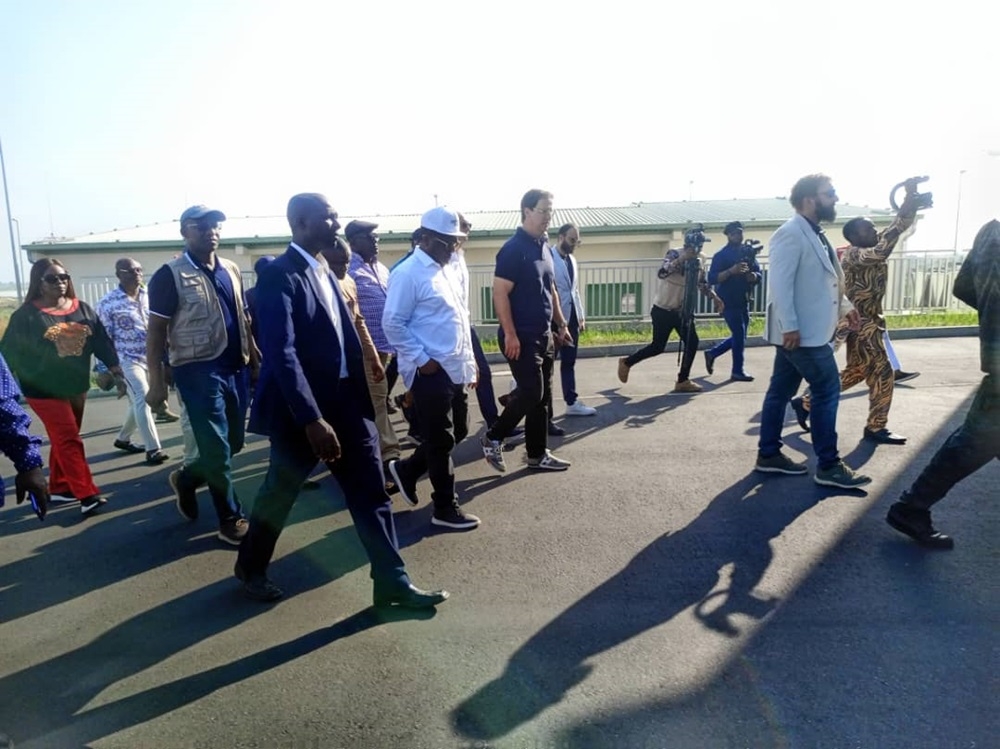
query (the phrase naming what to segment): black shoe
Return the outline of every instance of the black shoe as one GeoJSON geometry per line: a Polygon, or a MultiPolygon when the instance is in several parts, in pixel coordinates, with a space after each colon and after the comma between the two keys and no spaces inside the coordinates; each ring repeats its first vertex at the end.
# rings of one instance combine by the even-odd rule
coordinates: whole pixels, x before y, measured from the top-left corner
{"type": "Polygon", "coordinates": [[[156,450],[152,451],[147,451],[146,456],[146,463],[150,465],[159,465],[165,462],[169,459],[169,455],[161,450],[156,450]]]}
{"type": "Polygon", "coordinates": [[[714,372],[714,367],[715,355],[714,357],[709,349],[704,352],[706,371],[711,376],[714,372]]]}
{"type": "Polygon", "coordinates": [[[754,377],[745,373],[733,373],[730,378],[732,381],[749,382],[754,381],[754,377]]]}
{"type": "Polygon", "coordinates": [[[373,602],[376,607],[398,606],[406,608],[419,609],[434,607],[448,599],[450,595],[447,591],[442,590],[434,591],[424,591],[408,583],[406,586],[389,590],[381,590],[376,586],[373,596],[373,602]]]}
{"type": "Polygon", "coordinates": [[[798,423],[804,432],[810,432],[810,427],[808,423],[809,415],[809,411],[805,409],[803,401],[801,397],[791,399],[790,403],[796,416],[798,423]]]}
{"type": "Polygon", "coordinates": [[[390,460],[387,467],[401,497],[412,507],[417,507],[419,500],[416,489],[416,480],[409,476],[406,470],[407,466],[398,460],[390,460]]]}
{"type": "Polygon", "coordinates": [[[561,437],[565,435],[565,430],[561,427],[549,421],[548,430],[548,436],[561,437]]]}
{"type": "Polygon", "coordinates": [[[472,530],[479,526],[481,522],[479,517],[471,514],[464,513],[456,500],[453,500],[449,506],[443,507],[435,507],[431,521],[432,525],[450,530],[472,530]]]}
{"type": "Polygon", "coordinates": [[[170,472],[168,481],[175,494],[175,506],[182,517],[189,521],[195,521],[198,517],[198,506],[196,496],[196,490],[191,484],[183,468],[170,472]]]}
{"type": "Polygon", "coordinates": [[[901,370],[894,370],[894,383],[897,384],[911,380],[919,376],[920,372],[905,372],[901,370]]]}
{"type": "Polygon", "coordinates": [[[264,575],[257,575],[247,576],[238,561],[234,564],[234,575],[242,584],[244,595],[249,598],[264,602],[271,602],[279,599],[284,596],[284,591],[272,582],[264,575]]]}
{"type": "Polygon", "coordinates": [[[903,436],[892,432],[886,428],[876,431],[872,431],[865,427],[863,435],[865,439],[880,444],[904,445],[908,439],[903,436]]]}
{"type": "Polygon", "coordinates": [[[302,485],[302,490],[306,491],[317,490],[321,488],[321,485],[319,481],[311,479],[306,479],[302,485]]]}
{"type": "Polygon", "coordinates": [[[929,510],[924,510],[914,507],[902,502],[897,502],[890,506],[885,521],[894,529],[910,537],[920,545],[926,548],[943,550],[954,549],[954,539],[938,531],[933,527],[929,510]]]}
{"type": "Polygon", "coordinates": [[[119,449],[131,454],[137,454],[145,452],[145,447],[137,445],[128,441],[120,440],[116,439],[113,444],[115,448],[119,449]]]}
{"type": "Polygon", "coordinates": [[[107,502],[106,498],[99,495],[94,495],[80,500],[81,514],[85,516],[88,516],[94,513],[99,508],[107,502]]]}
{"type": "Polygon", "coordinates": [[[392,401],[388,396],[386,399],[386,410],[387,414],[391,415],[395,415],[399,410],[392,402],[392,401]]]}

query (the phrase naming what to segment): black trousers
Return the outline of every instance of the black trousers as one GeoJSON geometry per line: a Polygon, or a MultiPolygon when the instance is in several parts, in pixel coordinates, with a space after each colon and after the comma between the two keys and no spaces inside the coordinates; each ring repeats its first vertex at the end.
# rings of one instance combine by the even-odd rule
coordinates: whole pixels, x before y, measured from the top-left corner
{"type": "Polygon", "coordinates": [[[680,312],[676,310],[667,310],[653,305],[650,313],[652,321],[653,339],[651,343],[627,357],[626,364],[630,367],[644,360],[661,354],[665,349],[671,333],[676,331],[682,339],[684,349],[677,381],[684,381],[689,379],[691,368],[700,343],[693,319],[685,326],[680,312]]]}
{"type": "MultiPolygon", "coordinates": [[[[554,361],[554,352],[552,334],[548,331],[540,337],[533,339],[519,335],[522,350],[517,360],[507,360],[516,385],[496,423],[486,433],[487,438],[495,440],[503,440],[511,434],[521,420],[525,419],[525,450],[528,458],[542,458],[547,448],[548,416],[552,397],[551,390],[554,361]]],[[[502,330],[498,341],[502,350],[504,345],[502,330]]]]}
{"type": "Polygon", "coordinates": [[[922,509],[928,509],[946,495],[953,486],[985,465],[994,458],[1000,458],[1000,381],[995,375],[987,375],[983,379],[962,425],[950,435],[912,485],[901,497],[901,501],[922,509]]]}
{"type": "Polygon", "coordinates": [[[409,458],[400,461],[400,470],[415,478],[427,473],[433,489],[432,498],[436,507],[449,508],[453,502],[455,490],[454,469],[451,453],[454,447],[468,435],[468,397],[464,386],[453,382],[443,368],[431,375],[417,373],[410,389],[413,399],[422,440],[409,458]]]}
{"type": "MultiPolygon", "coordinates": [[[[363,417],[358,405],[345,398],[336,418],[331,423],[341,443],[342,457],[330,465],[331,472],[341,488],[357,532],[371,564],[371,575],[377,586],[393,587],[410,584],[399,550],[390,499],[386,492],[379,448],[379,437],[373,421],[363,417]]],[[[264,574],[272,558],[276,544],[303,483],[318,462],[303,432],[270,436],[270,463],[267,474],[253,504],[249,530],[239,549],[239,564],[248,575],[264,574]]]]}

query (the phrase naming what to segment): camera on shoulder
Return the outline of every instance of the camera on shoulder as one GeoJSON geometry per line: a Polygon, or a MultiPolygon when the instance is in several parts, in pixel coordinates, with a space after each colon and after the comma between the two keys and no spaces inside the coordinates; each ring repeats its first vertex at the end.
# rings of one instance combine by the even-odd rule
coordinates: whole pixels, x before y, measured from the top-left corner
{"type": "Polygon", "coordinates": [[[919,184],[929,180],[929,176],[916,176],[905,180],[894,186],[891,190],[889,200],[893,210],[899,210],[895,197],[900,188],[904,188],[906,197],[913,197],[916,211],[933,207],[933,197],[931,192],[920,193],[917,187],[919,184]]]}

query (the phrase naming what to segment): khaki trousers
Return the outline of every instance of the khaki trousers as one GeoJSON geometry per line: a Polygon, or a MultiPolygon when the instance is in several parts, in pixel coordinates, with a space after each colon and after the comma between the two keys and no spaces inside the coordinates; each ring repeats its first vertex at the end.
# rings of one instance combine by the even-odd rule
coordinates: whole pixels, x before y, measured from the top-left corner
{"type": "MultiPolygon", "coordinates": [[[[400,455],[399,441],[388,415],[386,405],[388,394],[388,385],[385,377],[379,382],[373,382],[371,371],[366,361],[366,375],[375,413],[375,424],[379,434],[382,462],[398,459],[400,455]]],[[[384,369],[387,367],[392,355],[387,353],[379,352],[379,357],[384,369]]]]}

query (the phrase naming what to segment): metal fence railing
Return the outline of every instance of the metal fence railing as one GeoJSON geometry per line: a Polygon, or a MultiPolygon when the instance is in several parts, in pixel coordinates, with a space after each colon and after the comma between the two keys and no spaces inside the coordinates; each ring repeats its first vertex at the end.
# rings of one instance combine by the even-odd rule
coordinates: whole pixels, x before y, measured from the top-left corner
{"type": "MultiPolygon", "coordinates": [[[[597,260],[579,262],[579,281],[588,323],[636,323],[646,321],[658,280],[659,260],[597,260]]],[[[968,309],[951,295],[951,291],[963,254],[936,252],[909,252],[888,259],[888,274],[884,310],[890,314],[968,309]]],[[[492,299],[493,265],[470,265],[470,311],[474,325],[489,325],[496,322],[492,299]]],[[[74,280],[78,295],[92,306],[118,283],[113,277],[83,277],[74,280]]],[[[761,261],[763,279],[754,296],[750,313],[760,316],[766,308],[767,258],[761,261]]],[[[715,314],[710,299],[699,295],[698,315],[711,316],[715,314]]],[[[246,273],[243,278],[246,289],[253,285],[253,273],[246,273]]]]}

